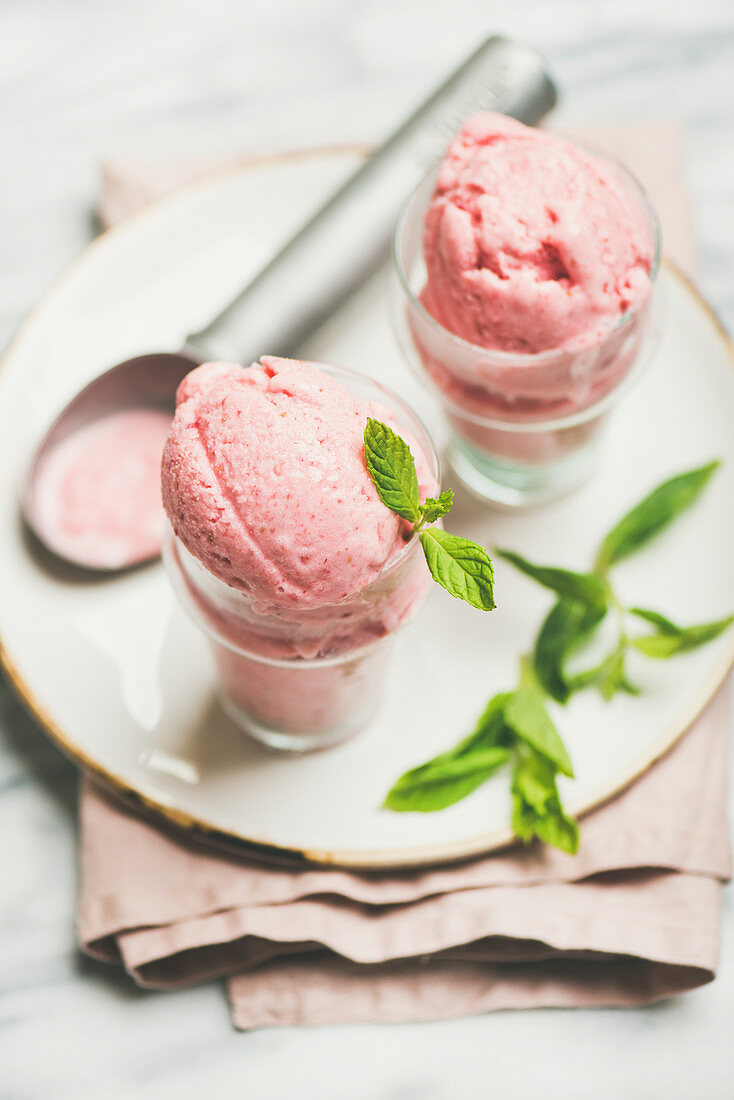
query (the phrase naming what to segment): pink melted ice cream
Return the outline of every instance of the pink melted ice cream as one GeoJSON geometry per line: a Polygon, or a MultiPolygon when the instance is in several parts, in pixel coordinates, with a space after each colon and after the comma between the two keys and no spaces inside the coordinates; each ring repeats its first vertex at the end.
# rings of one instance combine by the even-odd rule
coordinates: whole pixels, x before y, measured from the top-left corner
{"type": "Polygon", "coordinates": [[[534,353],[557,349],[574,350],[596,344],[627,311],[641,305],[650,296],[654,243],[647,214],[616,165],[549,133],[489,112],[470,117],[451,143],[439,171],[435,192],[425,218],[424,251],[428,278],[421,298],[427,310],[448,330],[474,345],[508,352],[534,353]]]}
{"type": "Polygon", "coordinates": [[[170,412],[153,408],[131,408],[104,416],[79,428],[47,453],[36,474],[36,523],[49,545],[75,562],[98,568],[116,569],[159,554],[165,525],[160,495],[160,461],[171,420],[170,412]]]}
{"type": "Polygon", "coordinates": [[[357,398],[341,379],[311,363],[265,357],[247,369],[228,363],[208,363],[191,372],[178,389],[176,414],[162,458],[163,503],[176,539],[172,557],[185,589],[184,601],[214,642],[215,654],[228,701],[262,725],[292,732],[338,727],[353,713],[373,705],[375,675],[385,663],[370,644],[390,634],[414,614],[426,594],[430,576],[407,525],[381,503],[364,464],[363,434],[368,416],[390,423],[412,445],[422,494],[435,491],[435,477],[420,446],[396,420],[392,408],[357,398]],[[304,666],[302,660],[323,659],[323,664],[304,666]]]}

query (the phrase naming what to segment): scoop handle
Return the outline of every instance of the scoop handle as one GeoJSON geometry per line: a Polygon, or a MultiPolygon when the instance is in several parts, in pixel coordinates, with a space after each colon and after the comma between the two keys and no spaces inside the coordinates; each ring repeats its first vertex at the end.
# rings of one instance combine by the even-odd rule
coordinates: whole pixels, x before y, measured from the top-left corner
{"type": "Polygon", "coordinates": [[[186,350],[200,357],[249,363],[264,354],[289,356],[386,260],[399,207],[442,153],[451,137],[469,114],[490,109],[532,124],[537,123],[556,103],[556,89],[540,55],[527,45],[495,35],[486,40],[362,165],[209,325],[188,338],[186,350]]]}

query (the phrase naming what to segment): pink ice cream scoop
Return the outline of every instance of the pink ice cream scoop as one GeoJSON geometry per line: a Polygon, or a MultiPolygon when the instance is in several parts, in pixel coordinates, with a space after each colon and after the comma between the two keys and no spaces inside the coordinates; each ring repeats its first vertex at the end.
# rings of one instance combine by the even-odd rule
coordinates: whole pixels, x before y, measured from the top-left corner
{"type": "MultiPolygon", "coordinates": [[[[188,551],[216,576],[266,608],[314,609],[344,601],[368,586],[405,546],[410,528],[380,501],[364,463],[363,432],[369,416],[395,423],[391,410],[356,399],[341,381],[310,363],[266,357],[247,369],[227,363],[208,363],[192,371],[178,389],[176,414],[164,452],[162,470],[163,503],[174,531],[188,551]]],[[[423,493],[427,492],[433,480],[421,450],[413,446],[423,493]]]]}
{"type": "Polygon", "coordinates": [[[162,482],[164,506],[176,538],[168,541],[165,556],[171,578],[185,609],[211,640],[220,680],[223,705],[236,722],[270,747],[300,751],[341,741],[363,725],[378,704],[392,637],[421,608],[431,581],[420,546],[407,525],[380,501],[365,465],[363,435],[368,416],[389,423],[412,446],[422,495],[436,491],[437,464],[430,442],[408,410],[369,379],[331,367],[267,357],[247,369],[227,363],[208,363],[191,372],[178,389],[176,414],[163,455],[162,482]]]}
{"type": "Polygon", "coordinates": [[[314,364],[267,357],[247,369],[228,363],[207,363],[186,376],[177,393],[177,411],[165,448],[162,467],[163,502],[176,539],[168,539],[165,556],[172,581],[185,608],[210,639],[219,674],[223,706],[240,726],[271,747],[299,752],[344,740],[364,724],[378,703],[392,635],[421,607],[431,580],[419,544],[406,524],[380,501],[365,465],[363,434],[369,416],[390,424],[411,445],[422,495],[434,493],[438,464],[429,441],[405,406],[364,376],[314,364]]]}
{"type": "Polygon", "coordinates": [[[451,143],[439,172],[435,192],[425,218],[424,249],[427,277],[421,299],[426,309],[448,330],[474,345],[514,353],[533,353],[556,349],[574,350],[595,344],[629,310],[642,304],[650,296],[654,246],[649,217],[617,166],[556,136],[500,115],[481,113],[468,120],[451,143]]]}

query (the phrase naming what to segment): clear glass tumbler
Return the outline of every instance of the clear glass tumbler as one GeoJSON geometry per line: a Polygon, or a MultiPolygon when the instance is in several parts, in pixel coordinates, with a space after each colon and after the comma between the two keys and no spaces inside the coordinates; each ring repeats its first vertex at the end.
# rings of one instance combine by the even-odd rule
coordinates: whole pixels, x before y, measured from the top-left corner
{"type": "MultiPolygon", "coordinates": [[[[379,704],[395,633],[418,613],[428,594],[430,580],[419,540],[411,537],[364,589],[338,603],[306,608],[263,606],[215,576],[182,545],[169,526],[164,546],[164,563],[180,603],[210,640],[218,672],[221,703],[232,720],[251,737],[275,750],[303,753],[346,741],[366,724],[379,704]]],[[[427,431],[410,409],[395,395],[372,380],[350,371],[320,364],[321,368],[338,377],[358,398],[389,409],[399,429],[421,448],[436,488],[440,479],[438,456],[427,431]]]]}
{"type": "Polygon", "coordinates": [[[541,503],[566,493],[588,479],[597,467],[601,435],[610,410],[647,360],[656,331],[657,297],[653,290],[660,260],[660,233],[655,213],[642,187],[623,166],[617,165],[630,191],[630,201],[642,204],[654,243],[651,295],[638,307],[621,316],[614,328],[596,343],[573,352],[561,349],[532,353],[510,353],[477,346],[451,333],[425,309],[419,297],[427,279],[422,247],[424,219],[435,189],[437,169],[427,176],[408,200],[398,221],[394,243],[394,311],[398,340],[409,363],[438,395],[451,429],[448,457],[458,476],[477,497],[505,506],[518,507],[541,503]]]}

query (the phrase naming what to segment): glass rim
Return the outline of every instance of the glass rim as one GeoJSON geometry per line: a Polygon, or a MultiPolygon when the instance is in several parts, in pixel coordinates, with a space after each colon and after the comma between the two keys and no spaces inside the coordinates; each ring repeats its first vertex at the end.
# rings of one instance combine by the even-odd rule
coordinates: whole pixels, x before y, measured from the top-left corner
{"type": "MultiPolygon", "coordinates": [[[[194,624],[210,641],[236,655],[261,664],[279,668],[298,669],[333,667],[370,654],[392,640],[399,631],[410,624],[424,605],[431,591],[430,587],[417,603],[407,618],[395,629],[373,640],[332,655],[308,658],[297,655],[290,657],[271,657],[237,644],[221,632],[213,628],[201,611],[195,609],[195,600],[189,592],[182,596],[181,587],[189,584],[185,576],[177,576],[187,572],[181,557],[181,549],[197,566],[206,569],[186,548],[167,521],[162,546],[162,561],[182,608],[194,624]]],[[[244,597],[243,593],[210,574],[216,580],[233,592],[238,593],[244,597]]],[[[411,546],[419,545],[417,540],[410,539],[411,546]]]]}
{"type": "Polygon", "coordinates": [[[647,191],[639,179],[621,160],[592,144],[574,139],[553,130],[554,135],[583,150],[615,166],[631,185],[647,215],[653,239],[653,256],[649,275],[652,291],[644,301],[625,311],[601,341],[588,347],[554,348],[538,352],[510,352],[499,349],[487,348],[464,339],[447,328],[428,311],[413,290],[401,256],[401,248],[407,220],[414,203],[418,200],[429,181],[434,182],[438,174],[443,158],[435,163],[403,202],[397,220],[392,243],[392,261],[401,288],[409,302],[432,330],[460,348],[490,358],[499,365],[523,364],[545,366],[561,360],[571,354],[581,354],[615,336],[648,306],[654,290],[662,259],[660,221],[647,191]]]}
{"type": "MultiPolygon", "coordinates": [[[[653,348],[649,341],[637,356],[633,365],[619,383],[596,400],[573,412],[567,412],[554,417],[545,413],[541,419],[500,419],[469,409],[453,400],[418,360],[417,349],[403,347],[403,352],[410,368],[421,383],[428,387],[449,414],[485,428],[513,433],[538,433],[575,427],[603,415],[617,403],[618,399],[636,384],[649,362],[653,348]]],[[[647,302],[651,310],[648,322],[653,333],[660,329],[660,313],[664,304],[658,292],[647,302]]]]}
{"type": "Polygon", "coordinates": [[[427,382],[451,415],[492,430],[526,434],[547,432],[574,427],[601,416],[612,407],[623,394],[636,383],[646,363],[641,358],[618,384],[596,401],[572,413],[563,414],[554,418],[520,420],[500,419],[484,416],[479,413],[471,411],[451,400],[434,380],[427,374],[421,378],[427,382]]]}

